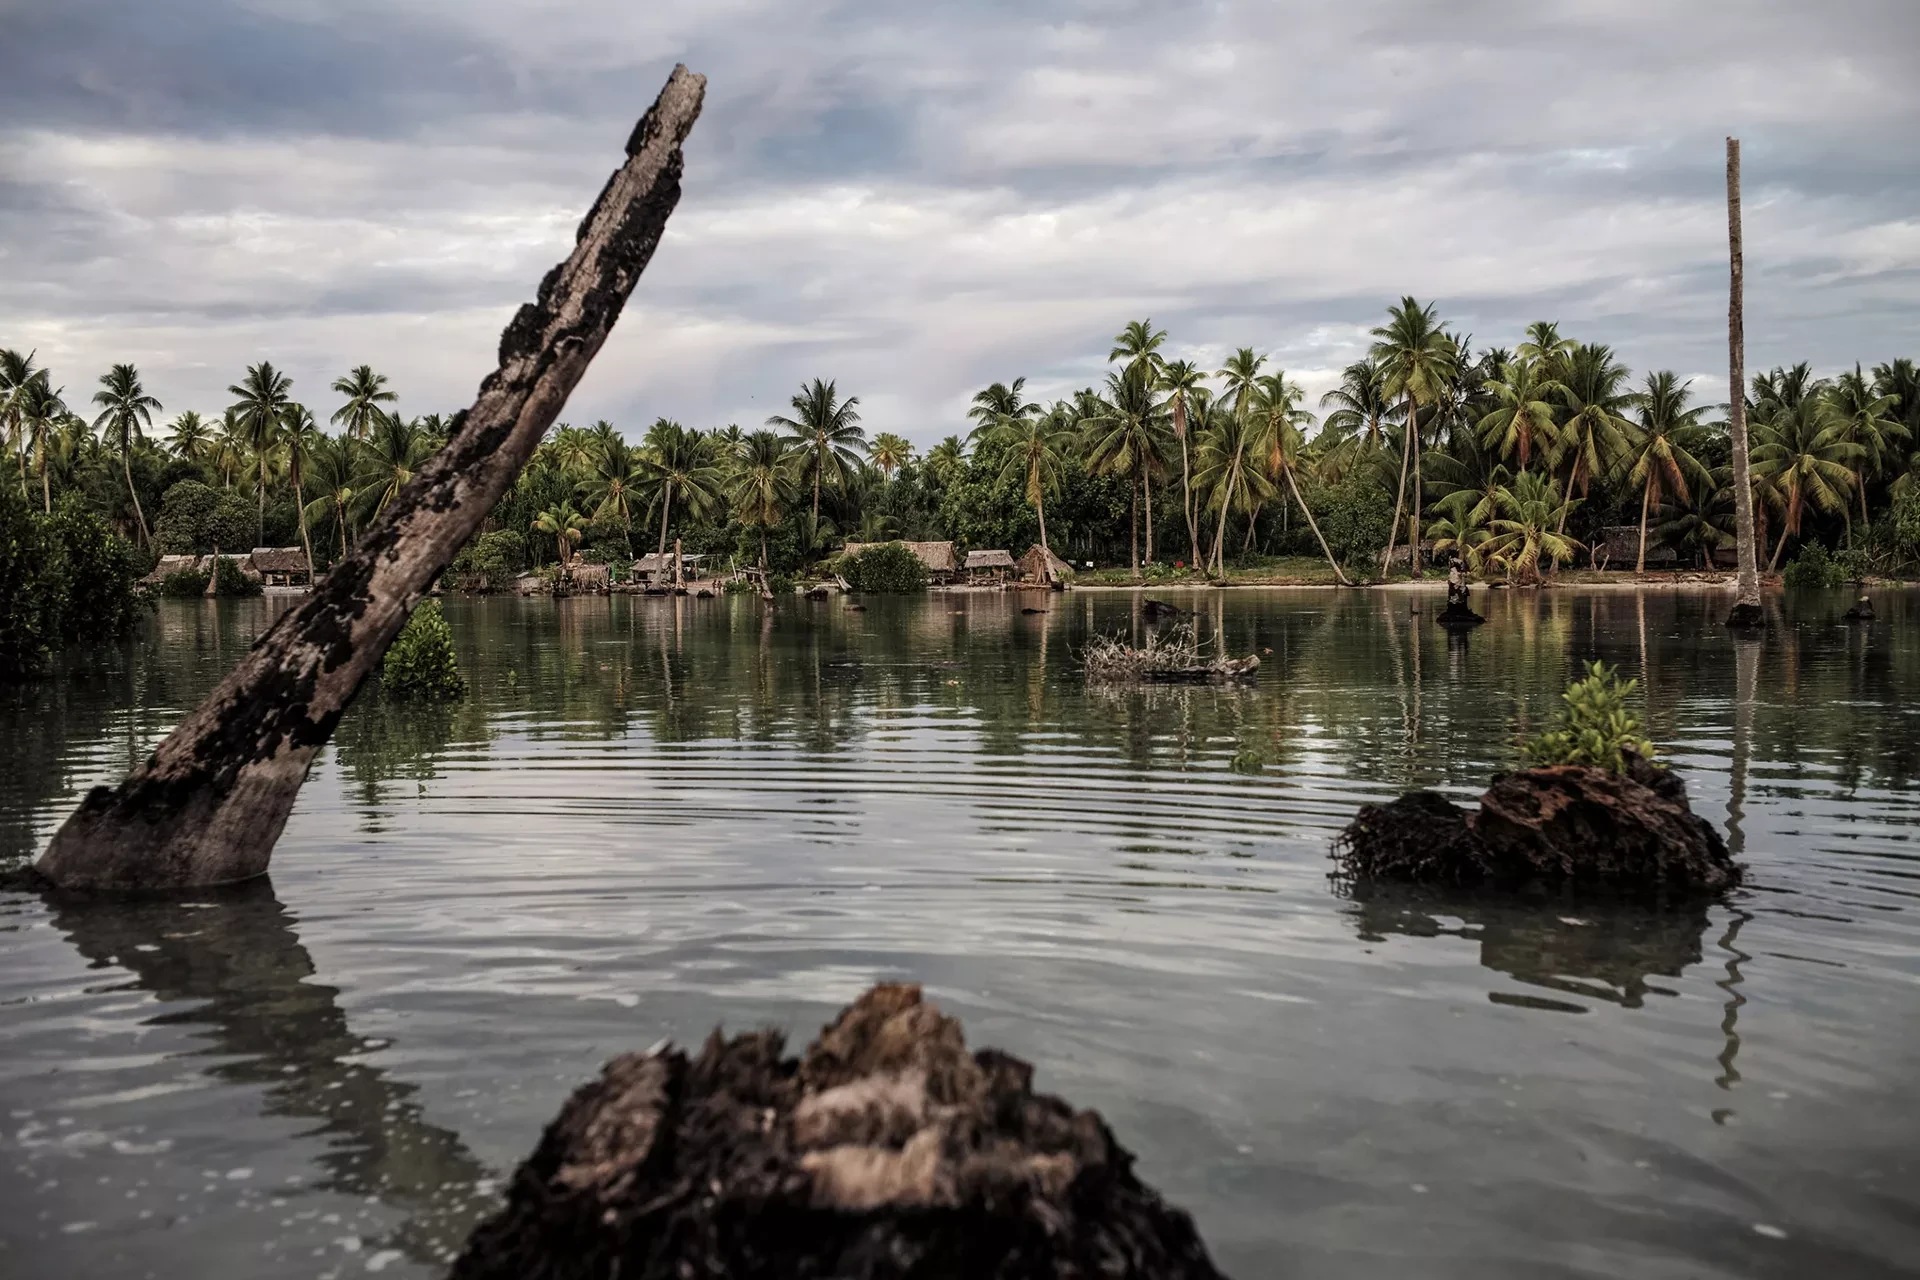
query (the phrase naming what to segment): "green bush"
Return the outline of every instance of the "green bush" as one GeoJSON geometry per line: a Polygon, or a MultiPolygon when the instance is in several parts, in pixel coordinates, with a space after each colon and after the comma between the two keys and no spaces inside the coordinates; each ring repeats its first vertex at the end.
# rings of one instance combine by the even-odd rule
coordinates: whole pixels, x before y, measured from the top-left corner
{"type": "Polygon", "coordinates": [[[430,598],[420,603],[385,655],[382,672],[382,689],[389,697],[431,700],[457,699],[465,694],[466,683],[460,672],[450,629],[439,602],[430,598]]]}
{"type": "Polygon", "coordinates": [[[768,590],[776,597],[788,597],[794,594],[796,585],[795,581],[791,576],[781,573],[775,573],[768,576],[768,590]]]}
{"type": "Polygon", "coordinates": [[[1564,708],[1555,716],[1555,727],[1527,742],[1522,749],[1525,759],[1536,765],[1590,765],[1621,773],[1626,771],[1625,752],[1631,751],[1651,762],[1656,754],[1652,743],[1640,735],[1640,724],[1625,705],[1637,688],[1637,680],[1620,681],[1616,670],[1596,661],[1588,665],[1586,678],[1572,683],[1563,695],[1564,708]]]}
{"type": "Polygon", "coordinates": [[[263,589],[260,581],[245,574],[240,568],[236,559],[225,556],[217,558],[215,573],[215,594],[220,596],[243,597],[262,595],[263,589]]]}
{"type": "Polygon", "coordinates": [[[222,499],[219,491],[195,480],[183,480],[169,487],[163,496],[161,512],[155,526],[153,540],[156,551],[170,555],[202,554],[211,548],[210,529],[222,499]]]}
{"type": "Polygon", "coordinates": [[[1899,553],[1908,558],[1920,557],[1920,485],[1916,485],[1894,501],[1891,512],[1892,540],[1899,553]]]}
{"type": "Polygon", "coordinates": [[[255,506],[236,491],[223,494],[208,517],[204,532],[205,545],[233,552],[249,549],[254,545],[258,526],[255,506]]]}
{"type": "Polygon", "coordinates": [[[0,491],[0,680],[28,678],[43,671],[54,654],[67,645],[121,638],[133,628],[141,608],[138,554],[99,517],[70,496],[52,516],[36,515],[15,489],[0,491]]]}
{"type": "Polygon", "coordinates": [[[853,590],[865,593],[909,594],[925,591],[928,586],[928,574],[924,563],[902,543],[892,542],[869,547],[842,561],[841,572],[853,590]]]}
{"type": "Polygon", "coordinates": [[[114,533],[102,517],[73,497],[63,502],[50,517],[43,518],[50,543],[60,552],[68,581],[60,626],[68,643],[118,639],[131,632],[144,606],[139,581],[144,572],[143,558],[127,540],[114,533]]]}
{"type": "Polygon", "coordinates": [[[41,517],[35,515],[13,486],[0,485],[0,680],[25,678],[41,671],[61,643],[60,620],[66,585],[64,566],[49,538],[41,517]]]}
{"type": "Polygon", "coordinates": [[[1785,584],[1790,588],[1812,588],[1844,586],[1848,580],[1847,569],[1830,556],[1826,548],[1816,540],[1804,545],[1794,560],[1787,565],[1783,575],[1785,584]]]}
{"type": "Polygon", "coordinates": [[[527,567],[527,541],[520,532],[512,530],[494,530],[472,539],[457,555],[451,568],[461,578],[484,576],[490,589],[499,589],[509,584],[513,578],[527,567]]]}
{"type": "Polygon", "coordinates": [[[723,594],[730,595],[746,594],[754,591],[754,584],[745,578],[730,578],[724,583],[723,594]]]}
{"type": "Polygon", "coordinates": [[[159,594],[169,597],[195,597],[204,595],[208,581],[208,575],[193,569],[183,569],[167,575],[160,581],[158,589],[159,594]]]}

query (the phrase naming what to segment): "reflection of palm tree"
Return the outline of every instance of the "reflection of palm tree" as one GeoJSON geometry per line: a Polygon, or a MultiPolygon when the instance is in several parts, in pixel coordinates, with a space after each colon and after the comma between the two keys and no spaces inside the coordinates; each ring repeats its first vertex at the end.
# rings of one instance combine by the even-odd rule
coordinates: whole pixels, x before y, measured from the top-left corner
{"type": "Polygon", "coordinates": [[[314,982],[315,966],[265,877],[199,901],[60,902],[52,920],[91,964],[124,968],[166,1008],[155,1020],[207,1029],[212,1039],[208,1072],[241,1098],[262,1097],[266,1114],[320,1122],[305,1135],[319,1140],[324,1190],[360,1197],[373,1196],[409,1215],[388,1244],[423,1265],[436,1265],[490,1208],[491,1198],[479,1190],[491,1173],[453,1132],[427,1122],[415,1088],[364,1062],[382,1046],[352,1033],[332,987],[314,982]]]}

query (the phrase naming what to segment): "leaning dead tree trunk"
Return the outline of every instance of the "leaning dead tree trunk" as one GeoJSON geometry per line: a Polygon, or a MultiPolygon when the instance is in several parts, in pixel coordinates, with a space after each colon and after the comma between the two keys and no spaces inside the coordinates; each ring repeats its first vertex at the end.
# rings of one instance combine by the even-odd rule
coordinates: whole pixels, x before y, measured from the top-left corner
{"type": "Polygon", "coordinates": [[[212,695],[118,788],[95,788],[62,827],[36,865],[58,888],[173,888],[239,881],[263,873],[313,757],[418,600],[505,493],[601,347],[656,247],[680,194],[683,143],[700,111],[706,80],[678,67],[627,143],[627,155],[580,226],[574,252],[542,281],[536,302],[521,307],[501,338],[499,368],[483,382],[474,406],[458,416],[453,438],[415,477],[298,609],[282,615],[212,695]]]}
{"type": "Polygon", "coordinates": [[[1759,626],[1763,620],[1760,602],[1753,497],[1750,479],[1749,442],[1744,403],[1743,243],[1742,239],[1740,149],[1739,139],[1726,139],[1728,224],[1730,253],[1729,354],[1729,425],[1731,440],[1737,552],[1737,597],[1726,623],[1730,626],[1759,626]]]}

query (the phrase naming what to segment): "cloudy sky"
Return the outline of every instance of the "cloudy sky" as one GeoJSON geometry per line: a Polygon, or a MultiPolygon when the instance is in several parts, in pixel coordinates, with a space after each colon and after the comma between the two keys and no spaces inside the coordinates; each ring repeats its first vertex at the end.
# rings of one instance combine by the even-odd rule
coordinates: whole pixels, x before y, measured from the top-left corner
{"type": "Polygon", "coordinates": [[[499,330],[555,260],[675,60],[709,75],[708,109],[689,143],[685,195],[652,268],[566,416],[611,419],[632,435],[659,414],[698,426],[758,423],[816,374],[861,397],[869,430],[896,430],[923,444],[959,429],[973,389],[1021,373],[1045,396],[1096,380],[1113,332],[1140,315],[1170,330],[1170,349],[1215,365],[1228,348],[1250,343],[1320,392],[1399,294],[1429,299],[1480,342],[1513,345],[1526,321],[1552,317],[1574,336],[1613,343],[1636,368],[1674,367],[1724,397],[1724,134],[1745,139],[1750,368],[1804,358],[1826,367],[1920,353],[1920,4],[1912,0],[1508,0],[1185,3],[1181,0],[847,0],[0,0],[0,344],[36,349],[75,398],[113,360],[134,360],[169,409],[217,410],[246,363],[271,358],[325,418],[333,376],[362,361],[387,372],[412,412],[462,408],[491,364],[499,330]]]}

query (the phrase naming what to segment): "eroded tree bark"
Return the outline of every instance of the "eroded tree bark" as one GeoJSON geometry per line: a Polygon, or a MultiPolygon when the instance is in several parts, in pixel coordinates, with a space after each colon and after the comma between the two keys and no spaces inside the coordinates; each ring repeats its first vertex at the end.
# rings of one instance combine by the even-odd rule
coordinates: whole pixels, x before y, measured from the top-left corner
{"type": "Polygon", "coordinates": [[[522,307],[501,337],[499,368],[482,383],[476,404],[459,416],[449,445],[427,463],[299,608],[283,615],[211,696],[119,788],[95,788],[56,834],[36,867],[55,887],[78,889],[165,889],[239,881],[264,873],[312,758],[416,604],[512,483],[610,332],[653,252],[679,197],[683,143],[701,109],[706,79],[679,66],[628,140],[626,162],[614,173],[579,228],[574,252],[542,281],[536,301],[522,307]]]}

